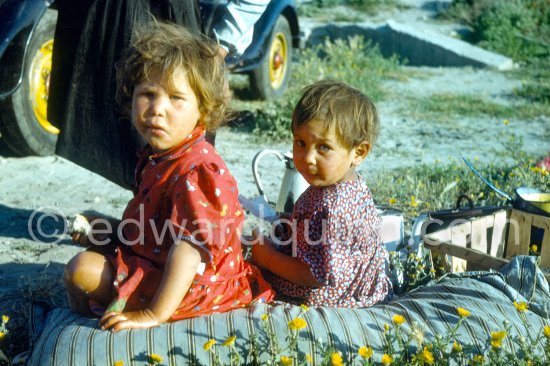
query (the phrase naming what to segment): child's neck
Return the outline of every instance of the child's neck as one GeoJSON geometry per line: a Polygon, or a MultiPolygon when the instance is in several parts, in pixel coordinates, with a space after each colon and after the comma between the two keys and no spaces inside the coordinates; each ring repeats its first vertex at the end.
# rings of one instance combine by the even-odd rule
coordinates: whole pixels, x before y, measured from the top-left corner
{"type": "Polygon", "coordinates": [[[353,167],[337,182],[345,182],[354,181],[358,179],[358,176],[356,172],[355,167],[353,167]]]}
{"type": "MultiPolygon", "coordinates": [[[[355,167],[353,167],[340,179],[335,182],[336,183],[331,184],[332,187],[333,185],[345,182],[350,182],[358,180],[359,177],[357,173],[356,172],[355,167]]],[[[322,186],[316,186],[319,187],[324,187],[322,186]]]]}

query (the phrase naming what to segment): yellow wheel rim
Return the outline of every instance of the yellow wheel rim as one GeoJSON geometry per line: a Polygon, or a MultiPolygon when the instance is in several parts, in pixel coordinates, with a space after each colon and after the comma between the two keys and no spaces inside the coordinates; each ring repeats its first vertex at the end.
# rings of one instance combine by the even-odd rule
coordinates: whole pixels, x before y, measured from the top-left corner
{"type": "Polygon", "coordinates": [[[274,38],[270,51],[269,58],[269,73],[271,85],[272,89],[278,89],[282,84],[284,80],[287,71],[288,59],[288,46],[286,38],[284,33],[277,33],[274,38]]]}
{"type": "Polygon", "coordinates": [[[39,50],[34,54],[30,70],[30,97],[34,113],[41,127],[50,134],[59,134],[59,130],[47,121],[47,108],[52,59],[53,44],[53,40],[49,40],[43,44],[39,50]]]}

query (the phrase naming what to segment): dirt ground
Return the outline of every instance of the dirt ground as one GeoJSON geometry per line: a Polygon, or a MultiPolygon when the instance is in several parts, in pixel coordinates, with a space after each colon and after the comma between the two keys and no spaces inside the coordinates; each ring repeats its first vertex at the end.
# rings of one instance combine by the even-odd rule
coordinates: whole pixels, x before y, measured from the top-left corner
{"type": "MultiPolygon", "coordinates": [[[[65,263],[81,249],[71,243],[68,236],[62,234],[63,225],[59,217],[69,217],[79,212],[92,211],[120,218],[131,193],[57,156],[16,158],[0,156],[0,284],[0,313],[11,314],[21,296],[31,296],[28,290],[37,281],[43,281],[42,286],[62,291],[59,280],[65,263]],[[36,213],[50,213],[49,217],[36,213]]],[[[460,154],[490,162],[494,151],[504,149],[497,141],[497,135],[510,131],[524,138],[524,150],[532,154],[541,155],[550,152],[550,141],[542,132],[550,126],[550,116],[541,116],[529,121],[510,120],[508,125],[495,118],[460,118],[442,128],[435,128],[424,121],[416,119],[403,110],[403,100],[396,98],[378,105],[382,123],[381,133],[377,147],[359,170],[368,178],[373,172],[425,163],[460,159],[460,154]]],[[[392,81],[389,86],[399,95],[412,95],[429,98],[432,93],[450,92],[458,94],[479,95],[499,103],[510,103],[513,99],[513,90],[520,84],[505,73],[492,70],[467,68],[418,68],[424,76],[404,82],[392,81]]],[[[250,171],[253,155],[261,148],[269,148],[284,152],[291,148],[290,144],[269,145],[256,143],[248,134],[225,127],[218,131],[216,146],[238,182],[240,192],[248,198],[258,194],[250,171]]],[[[274,158],[266,158],[261,167],[268,197],[275,201],[284,166],[274,158]]],[[[426,11],[419,7],[409,19],[412,22],[427,22],[426,11]]],[[[408,19],[403,14],[394,14],[394,18],[408,19]]]]}

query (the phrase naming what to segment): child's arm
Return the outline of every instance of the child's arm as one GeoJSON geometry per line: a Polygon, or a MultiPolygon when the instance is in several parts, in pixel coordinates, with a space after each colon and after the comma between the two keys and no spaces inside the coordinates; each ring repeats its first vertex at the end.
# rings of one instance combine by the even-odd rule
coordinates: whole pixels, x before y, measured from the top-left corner
{"type": "Polygon", "coordinates": [[[151,302],[148,308],[138,311],[118,313],[113,312],[107,313],[101,318],[99,323],[102,329],[109,330],[118,331],[122,329],[137,328],[148,328],[167,321],[174,313],[191,285],[201,261],[201,252],[193,245],[185,241],[181,241],[173,246],[169,252],[162,279],[155,296],[151,302]]]}
{"type": "Polygon", "coordinates": [[[321,285],[313,275],[308,265],[297,258],[286,255],[276,250],[273,243],[265,237],[263,237],[264,244],[257,243],[252,246],[252,259],[255,264],[287,280],[300,285],[311,287],[320,287],[321,285]]]}
{"type": "Polygon", "coordinates": [[[77,214],[71,225],[71,230],[70,234],[73,242],[81,245],[87,247],[94,251],[103,254],[111,253],[117,242],[117,230],[122,220],[115,219],[111,217],[106,217],[91,215],[77,214]]]}

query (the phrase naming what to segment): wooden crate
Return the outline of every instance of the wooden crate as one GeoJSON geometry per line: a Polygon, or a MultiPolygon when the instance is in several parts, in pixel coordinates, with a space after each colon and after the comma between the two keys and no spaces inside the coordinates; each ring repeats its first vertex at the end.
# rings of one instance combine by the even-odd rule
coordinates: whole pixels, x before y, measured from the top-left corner
{"type": "Polygon", "coordinates": [[[540,267],[550,273],[550,218],[513,209],[501,209],[489,215],[466,219],[459,219],[443,223],[429,219],[424,222],[422,228],[422,239],[425,247],[438,255],[445,254],[449,269],[453,272],[460,272],[468,270],[480,270],[493,269],[498,270],[514,256],[519,255],[528,255],[531,245],[537,245],[537,252],[540,256],[540,267]]]}

